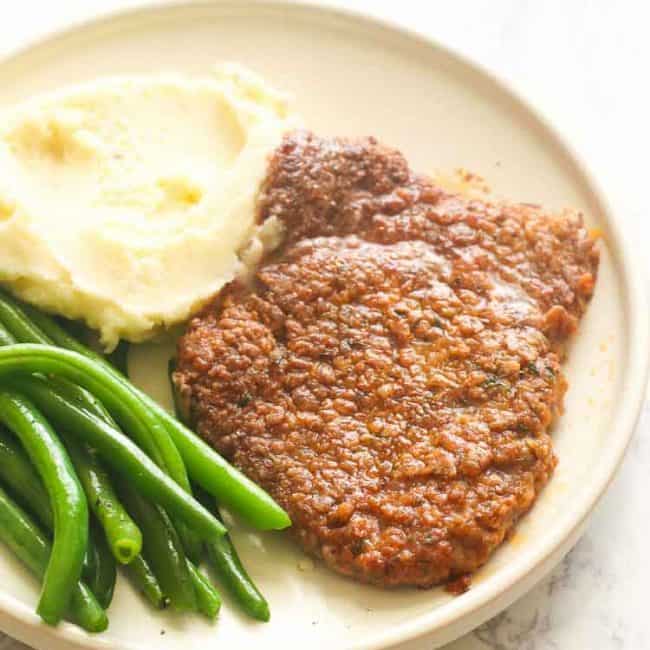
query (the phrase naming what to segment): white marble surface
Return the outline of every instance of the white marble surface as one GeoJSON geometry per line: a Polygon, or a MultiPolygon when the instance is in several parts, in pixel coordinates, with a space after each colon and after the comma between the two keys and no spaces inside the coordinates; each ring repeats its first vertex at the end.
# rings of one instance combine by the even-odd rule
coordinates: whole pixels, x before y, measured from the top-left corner
{"type": "MultiPolygon", "coordinates": [[[[333,0],[331,4],[350,6],[392,19],[419,30],[483,63],[533,101],[571,141],[603,184],[607,194],[650,269],[646,190],[648,183],[647,151],[650,147],[650,99],[648,69],[650,65],[650,40],[647,35],[650,9],[642,0],[613,2],[609,0],[483,0],[439,3],[422,0],[333,0]]],[[[622,470],[592,518],[585,536],[552,575],[509,609],[469,635],[447,646],[444,650],[643,650],[650,647],[646,585],[650,582],[650,564],[647,559],[650,518],[647,504],[648,470],[650,466],[650,404],[648,400],[622,470]]],[[[22,0],[18,3],[0,0],[0,56],[28,38],[71,21],[122,6],[135,6],[139,0],[22,0]]],[[[0,650],[21,650],[26,647],[0,635],[0,650]]],[[[424,639],[404,646],[399,650],[429,650],[432,646],[424,639]]]]}

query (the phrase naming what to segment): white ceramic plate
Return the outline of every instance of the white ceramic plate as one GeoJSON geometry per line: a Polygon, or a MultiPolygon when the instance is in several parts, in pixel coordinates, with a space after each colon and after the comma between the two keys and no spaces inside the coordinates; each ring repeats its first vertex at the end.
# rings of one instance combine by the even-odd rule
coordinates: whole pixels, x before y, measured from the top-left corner
{"type": "MultiPolygon", "coordinates": [[[[86,24],[40,42],[0,64],[0,103],[5,105],[42,91],[102,75],[170,70],[203,74],[217,61],[235,60],[255,68],[274,84],[295,94],[297,107],[314,131],[329,134],[372,134],[404,151],[417,170],[468,168],[483,175],[496,193],[553,207],[572,206],[584,209],[589,224],[599,226],[605,234],[597,292],[570,354],[566,413],[553,434],[560,460],[556,475],[516,534],[475,577],[471,591],[454,599],[442,590],[387,592],[353,583],[310,564],[283,534],[258,535],[236,526],[234,533],[238,549],[272,605],[272,622],[266,625],[251,623],[226,599],[219,621],[211,626],[197,618],[179,619],[150,611],[126,583],[120,582],[110,614],[110,631],[94,638],[67,624],[55,630],[40,624],[33,612],[38,586],[6,551],[0,557],[0,628],[42,650],[85,648],[182,650],[193,648],[385,648],[428,633],[428,648],[450,641],[508,605],[550,570],[577,540],[587,517],[615,473],[632,432],[642,399],[648,354],[646,307],[630,252],[611,213],[582,166],[538,116],[489,75],[446,50],[419,37],[360,16],[280,3],[226,1],[142,10],[86,24]]],[[[144,387],[165,400],[165,350],[150,346],[137,349],[130,359],[131,371],[144,387]]]]}

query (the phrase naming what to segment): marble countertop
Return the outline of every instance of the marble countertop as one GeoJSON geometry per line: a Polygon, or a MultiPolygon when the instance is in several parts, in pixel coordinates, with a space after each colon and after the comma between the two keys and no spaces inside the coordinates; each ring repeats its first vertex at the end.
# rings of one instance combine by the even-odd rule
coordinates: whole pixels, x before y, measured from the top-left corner
{"type": "MultiPolygon", "coordinates": [[[[650,41],[647,37],[650,8],[640,0],[617,3],[606,0],[584,2],[513,0],[478,0],[449,3],[431,3],[418,0],[330,0],[330,4],[355,7],[412,27],[482,63],[515,87],[534,104],[566,135],[597,177],[646,262],[646,275],[650,274],[650,255],[646,254],[650,231],[645,196],[650,107],[647,68],[650,57],[650,41]]],[[[650,529],[646,491],[650,461],[650,403],[648,399],[621,472],[598,507],[583,538],[549,577],[500,615],[443,650],[650,650],[646,587],[650,580],[650,564],[646,559],[650,529]]],[[[75,19],[116,8],[137,5],[139,0],[60,0],[54,4],[36,0],[23,0],[19,3],[0,2],[0,56],[31,37],[75,19]]],[[[430,650],[432,645],[424,639],[401,646],[398,650],[430,650]]],[[[26,647],[0,635],[0,650],[22,650],[26,647]]]]}

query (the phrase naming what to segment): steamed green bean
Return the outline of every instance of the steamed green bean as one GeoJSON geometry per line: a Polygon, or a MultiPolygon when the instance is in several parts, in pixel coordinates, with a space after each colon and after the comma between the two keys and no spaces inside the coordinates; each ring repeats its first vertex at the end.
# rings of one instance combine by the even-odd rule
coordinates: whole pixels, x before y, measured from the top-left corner
{"type": "MultiPolygon", "coordinates": [[[[86,499],[65,449],[50,426],[33,404],[21,395],[3,388],[0,392],[0,419],[20,440],[42,480],[49,497],[54,519],[54,531],[52,551],[45,575],[37,612],[49,625],[58,623],[67,607],[74,587],[80,578],[88,539],[88,512],[86,499]]],[[[1,348],[5,351],[12,348],[1,348]]]]}
{"type": "MultiPolygon", "coordinates": [[[[115,472],[126,478],[146,497],[162,506],[177,518],[183,521],[205,539],[212,539],[225,533],[225,528],[219,521],[170,478],[141,450],[125,435],[96,416],[70,402],[53,390],[45,379],[33,376],[13,376],[12,384],[36,403],[52,422],[64,426],[67,431],[96,449],[104,461],[115,472]]],[[[0,348],[0,371],[2,368],[2,353],[12,348],[0,348]]],[[[48,348],[41,348],[48,351],[65,352],[48,348]]]]}
{"type": "MultiPolygon", "coordinates": [[[[0,488],[0,538],[27,567],[34,574],[42,580],[49,566],[52,550],[50,543],[27,514],[0,488]]],[[[104,609],[100,606],[90,589],[83,582],[77,581],[73,586],[68,610],[72,619],[83,628],[90,632],[101,632],[107,628],[108,622],[104,609]]]]}

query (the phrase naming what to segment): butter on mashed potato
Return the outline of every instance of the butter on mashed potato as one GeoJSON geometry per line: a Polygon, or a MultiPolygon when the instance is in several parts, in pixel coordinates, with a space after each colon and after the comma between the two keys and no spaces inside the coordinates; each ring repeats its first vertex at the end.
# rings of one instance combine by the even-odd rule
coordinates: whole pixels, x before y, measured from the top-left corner
{"type": "Polygon", "coordinates": [[[162,329],[185,320],[212,295],[246,266],[238,254],[245,246],[254,251],[256,193],[265,174],[269,155],[295,121],[283,96],[241,67],[227,66],[213,76],[190,78],[172,75],[107,78],[41,96],[5,112],[0,121],[0,281],[19,296],[45,310],[83,321],[100,332],[102,343],[109,350],[122,338],[136,342],[146,340],[162,329]]]}

